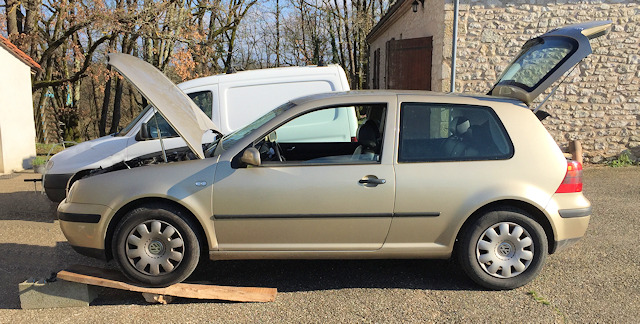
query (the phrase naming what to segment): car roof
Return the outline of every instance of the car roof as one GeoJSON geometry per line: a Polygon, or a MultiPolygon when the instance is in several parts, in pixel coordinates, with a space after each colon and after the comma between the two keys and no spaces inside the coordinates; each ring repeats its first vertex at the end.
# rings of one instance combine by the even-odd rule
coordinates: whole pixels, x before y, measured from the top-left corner
{"type": "Polygon", "coordinates": [[[440,101],[447,98],[462,98],[477,99],[485,101],[502,102],[509,102],[526,108],[521,101],[512,98],[487,95],[481,94],[459,93],[447,93],[419,90],[392,90],[387,89],[383,90],[356,90],[341,92],[335,92],[315,94],[297,98],[290,101],[296,105],[300,105],[320,100],[332,98],[333,99],[341,99],[347,101],[351,98],[357,99],[355,98],[372,97],[380,97],[415,96],[419,96],[426,100],[432,99],[440,101]]]}

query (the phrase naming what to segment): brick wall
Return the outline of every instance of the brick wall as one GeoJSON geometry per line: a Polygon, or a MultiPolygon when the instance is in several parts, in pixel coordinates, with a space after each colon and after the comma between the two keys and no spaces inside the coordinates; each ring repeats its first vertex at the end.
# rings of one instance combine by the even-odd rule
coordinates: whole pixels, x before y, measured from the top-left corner
{"type": "MultiPolygon", "coordinates": [[[[640,52],[640,3],[636,0],[579,1],[523,0],[508,1],[488,0],[461,0],[459,27],[456,92],[486,93],[509,62],[517,53],[526,40],[556,27],[593,20],[612,20],[615,24],[610,34],[592,41],[594,53],[585,59],[566,79],[542,109],[552,114],[544,123],[558,143],[565,150],[571,140],[578,140],[582,143],[586,162],[600,163],[617,156],[626,149],[640,157],[640,52]]],[[[444,61],[450,61],[452,46],[445,41],[444,61]]],[[[451,0],[447,0],[445,15],[452,18],[453,6],[451,0]]],[[[445,19],[447,31],[451,29],[450,19],[445,19]]],[[[444,80],[443,88],[449,89],[448,80],[444,80]]]]}

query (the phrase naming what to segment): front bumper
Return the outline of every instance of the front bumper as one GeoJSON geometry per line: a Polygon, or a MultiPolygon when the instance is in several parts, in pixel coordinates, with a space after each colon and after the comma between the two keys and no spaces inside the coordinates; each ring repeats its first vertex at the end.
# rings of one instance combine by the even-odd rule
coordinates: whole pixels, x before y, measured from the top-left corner
{"type": "Polygon", "coordinates": [[[105,248],[105,239],[108,226],[108,219],[112,214],[112,209],[107,206],[102,205],[69,203],[64,200],[58,207],[57,211],[61,229],[71,246],[78,252],[84,255],[101,259],[106,259],[105,248]]]}
{"type": "Polygon", "coordinates": [[[43,185],[46,194],[48,198],[52,201],[56,202],[60,202],[65,199],[66,195],[66,187],[69,180],[73,175],[73,173],[68,174],[45,174],[43,177],[43,185]]]}

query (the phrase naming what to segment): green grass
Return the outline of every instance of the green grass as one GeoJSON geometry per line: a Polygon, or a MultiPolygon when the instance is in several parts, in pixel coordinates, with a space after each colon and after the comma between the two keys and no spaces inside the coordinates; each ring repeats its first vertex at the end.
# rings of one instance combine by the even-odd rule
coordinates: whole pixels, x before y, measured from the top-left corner
{"type": "Polygon", "coordinates": [[[610,161],[608,165],[612,167],[623,167],[632,166],[636,164],[636,162],[632,159],[630,154],[628,153],[630,152],[625,151],[620,154],[617,158],[611,161],[610,161]]]}
{"type": "Polygon", "coordinates": [[[551,303],[548,299],[543,296],[539,295],[536,291],[532,290],[526,293],[531,296],[533,300],[544,305],[552,307],[556,314],[557,314],[562,317],[562,322],[564,323],[568,323],[567,318],[565,314],[556,306],[551,303]]]}
{"type": "Polygon", "coordinates": [[[64,149],[61,145],[51,144],[36,143],[36,154],[39,156],[46,156],[52,148],[54,148],[52,152],[51,150],[51,155],[52,155],[61,151],[64,149]]]}
{"type": "Polygon", "coordinates": [[[60,144],[52,144],[36,143],[36,153],[38,156],[42,156],[46,157],[48,153],[51,156],[71,146],[73,146],[74,145],[70,143],[66,143],[64,147],[60,144]]]}
{"type": "Polygon", "coordinates": [[[37,155],[31,162],[31,164],[34,166],[43,165],[47,163],[47,159],[46,156],[37,155]]]}

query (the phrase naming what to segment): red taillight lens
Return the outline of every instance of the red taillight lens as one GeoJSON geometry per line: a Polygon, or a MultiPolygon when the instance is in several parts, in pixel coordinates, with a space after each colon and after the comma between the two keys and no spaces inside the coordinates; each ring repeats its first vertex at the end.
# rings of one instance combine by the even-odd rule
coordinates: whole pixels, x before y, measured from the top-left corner
{"type": "Polygon", "coordinates": [[[567,161],[567,171],[563,181],[556,191],[556,193],[566,193],[581,192],[583,187],[582,172],[582,164],[576,161],[567,161]]]}
{"type": "Polygon", "coordinates": [[[357,139],[357,137],[352,136],[351,138],[351,142],[355,142],[353,143],[358,142],[357,139]]]}

